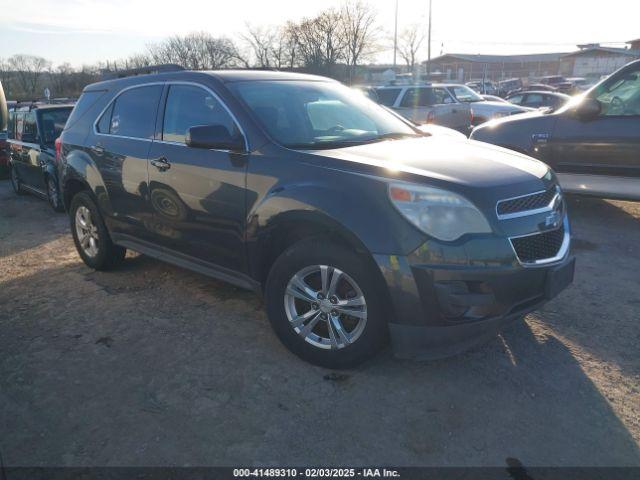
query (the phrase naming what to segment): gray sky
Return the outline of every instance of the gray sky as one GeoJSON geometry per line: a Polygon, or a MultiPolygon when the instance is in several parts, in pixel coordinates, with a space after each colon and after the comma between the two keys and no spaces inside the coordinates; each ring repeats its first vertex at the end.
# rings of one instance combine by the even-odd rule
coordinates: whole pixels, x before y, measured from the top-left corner
{"type": "MultiPolygon", "coordinates": [[[[230,1],[198,0],[165,1],[161,0],[0,0],[0,57],[8,57],[16,53],[26,53],[44,56],[57,64],[67,61],[77,66],[102,60],[122,58],[143,50],[146,45],[167,36],[195,31],[207,31],[215,35],[237,36],[248,22],[254,25],[272,25],[313,15],[331,6],[339,6],[341,0],[234,0],[230,1]]],[[[509,54],[574,50],[576,43],[607,42],[623,42],[640,37],[640,0],[609,0],[603,3],[578,1],[540,0],[525,2],[502,0],[433,0],[433,56],[438,55],[444,47],[444,52],[509,54]]],[[[400,0],[399,28],[412,23],[426,24],[428,0],[400,0]]],[[[379,12],[379,23],[390,35],[393,30],[394,0],[368,0],[379,12]]],[[[391,51],[378,55],[377,61],[390,61],[391,51]]],[[[426,43],[420,58],[426,58],[426,43]]]]}

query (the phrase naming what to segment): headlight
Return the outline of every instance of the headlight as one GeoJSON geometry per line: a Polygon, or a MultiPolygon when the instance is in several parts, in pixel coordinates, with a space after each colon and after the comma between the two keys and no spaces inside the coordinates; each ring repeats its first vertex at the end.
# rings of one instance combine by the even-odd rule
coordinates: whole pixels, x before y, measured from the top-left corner
{"type": "Polygon", "coordinates": [[[447,241],[453,241],[468,233],[488,233],[492,232],[491,228],[483,214],[470,202],[461,196],[445,190],[404,183],[389,184],[389,196],[392,202],[406,219],[425,233],[440,240],[447,241]]]}

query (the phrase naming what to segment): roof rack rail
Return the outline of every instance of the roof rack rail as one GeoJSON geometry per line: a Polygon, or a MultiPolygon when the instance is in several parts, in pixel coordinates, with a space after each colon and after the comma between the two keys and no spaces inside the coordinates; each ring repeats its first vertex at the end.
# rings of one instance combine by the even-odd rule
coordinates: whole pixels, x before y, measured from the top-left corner
{"type": "Polygon", "coordinates": [[[182,66],[175,64],[161,64],[159,65],[153,65],[139,68],[123,70],[117,70],[113,71],[109,70],[102,70],[102,80],[106,80],[130,77],[133,76],[162,73],[182,71],[186,70],[182,66]]]}

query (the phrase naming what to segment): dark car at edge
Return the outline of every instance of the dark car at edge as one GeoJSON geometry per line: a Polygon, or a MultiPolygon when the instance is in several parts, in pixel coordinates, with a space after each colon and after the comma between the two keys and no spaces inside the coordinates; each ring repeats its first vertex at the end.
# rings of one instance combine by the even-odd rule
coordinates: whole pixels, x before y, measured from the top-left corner
{"type": "Polygon", "coordinates": [[[464,139],[425,135],[409,123],[341,84],[321,77],[265,71],[185,72],[181,71],[111,80],[86,87],[62,134],[61,182],[75,244],[86,265],[99,270],[114,268],[130,249],[250,289],[264,296],[267,315],[278,337],[291,351],[307,361],[332,368],[351,367],[371,357],[390,340],[396,355],[405,358],[435,358],[455,354],[495,334],[502,326],[539,307],[572,283],[575,262],[570,253],[570,227],[563,195],[553,172],[544,163],[504,149],[464,139]]]}
{"type": "Polygon", "coordinates": [[[18,194],[31,193],[47,199],[51,207],[56,211],[63,211],[63,206],[59,186],[59,173],[58,169],[56,143],[73,108],[73,105],[35,105],[16,109],[9,113],[8,130],[8,149],[11,180],[14,191],[18,194]]]}
{"type": "Polygon", "coordinates": [[[470,138],[508,148],[542,160],[554,169],[564,190],[570,192],[612,198],[640,200],[640,60],[629,64],[616,72],[582,95],[573,99],[565,106],[550,114],[538,112],[494,121],[476,128],[470,138]]]}

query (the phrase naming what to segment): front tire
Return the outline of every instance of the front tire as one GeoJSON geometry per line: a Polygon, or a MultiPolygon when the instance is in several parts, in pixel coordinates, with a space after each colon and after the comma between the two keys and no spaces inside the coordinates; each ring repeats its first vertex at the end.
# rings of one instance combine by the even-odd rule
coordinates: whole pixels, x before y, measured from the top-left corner
{"type": "Polygon", "coordinates": [[[97,206],[89,192],[81,192],[73,197],[69,211],[72,234],[77,251],[86,265],[96,270],[109,270],[121,263],[126,254],[126,249],[113,243],[97,206]]]}
{"type": "Polygon", "coordinates": [[[269,274],[265,291],[268,317],[278,337],[286,347],[301,358],[313,364],[332,369],[350,368],[362,363],[377,354],[387,341],[386,306],[385,296],[380,290],[377,273],[365,258],[341,246],[319,238],[298,242],[283,253],[275,262],[269,274]]]}

